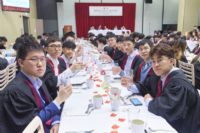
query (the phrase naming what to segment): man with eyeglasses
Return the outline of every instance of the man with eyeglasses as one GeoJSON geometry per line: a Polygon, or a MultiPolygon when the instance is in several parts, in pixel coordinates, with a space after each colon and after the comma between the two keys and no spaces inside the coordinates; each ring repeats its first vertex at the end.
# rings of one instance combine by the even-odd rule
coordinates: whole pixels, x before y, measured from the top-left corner
{"type": "Polygon", "coordinates": [[[46,68],[46,63],[45,52],[42,46],[36,42],[30,42],[21,45],[18,51],[17,58],[20,66],[20,70],[18,74],[5,88],[4,90],[0,91],[0,132],[3,133],[22,133],[25,128],[32,120],[35,116],[39,116],[42,122],[44,127],[45,133],[57,133],[59,128],[60,116],[59,118],[60,110],[60,106],[65,100],[69,98],[72,93],[71,84],[65,87],[60,87],[56,98],[53,100],[50,95],[45,84],[41,81],[39,77],[42,77],[45,72],[46,68]]]}
{"type": "Polygon", "coordinates": [[[177,132],[182,133],[200,133],[200,117],[199,113],[200,109],[200,98],[198,93],[191,83],[180,69],[173,67],[174,61],[174,52],[170,45],[163,44],[158,44],[157,46],[153,47],[150,53],[152,67],[155,72],[149,75],[141,82],[135,82],[135,90],[131,89],[132,92],[135,93],[139,92],[144,98],[145,103],[148,108],[148,110],[156,115],[163,117],[177,132]]]}
{"type": "Polygon", "coordinates": [[[80,69],[80,66],[82,66],[81,70],[82,69],[84,69],[84,67],[83,63],[79,62],[75,63],[67,69],[65,63],[61,60],[63,59],[57,58],[61,55],[62,49],[62,44],[60,39],[56,36],[50,36],[46,41],[45,48],[48,53],[46,57],[47,57],[46,70],[45,74],[41,77],[41,78],[47,87],[50,94],[53,99],[55,99],[59,90],[58,88],[62,83],[62,85],[66,85],[67,83],[67,79],[71,76],[73,76],[73,72],[74,72],[80,69]]]}

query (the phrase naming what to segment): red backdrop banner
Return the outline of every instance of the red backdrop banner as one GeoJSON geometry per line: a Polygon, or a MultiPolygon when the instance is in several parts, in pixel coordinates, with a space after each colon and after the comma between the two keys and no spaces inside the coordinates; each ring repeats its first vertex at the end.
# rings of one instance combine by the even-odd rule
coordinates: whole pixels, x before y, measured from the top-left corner
{"type": "Polygon", "coordinates": [[[130,31],[133,32],[135,31],[135,18],[136,4],[134,3],[75,3],[75,7],[76,23],[77,37],[87,37],[88,31],[93,24],[96,30],[100,24],[101,25],[103,29],[105,25],[109,29],[113,29],[116,24],[118,26],[118,30],[122,26],[124,25],[126,29],[132,30],[130,31]],[[123,16],[89,16],[89,6],[122,6],[123,8],[123,16]]]}

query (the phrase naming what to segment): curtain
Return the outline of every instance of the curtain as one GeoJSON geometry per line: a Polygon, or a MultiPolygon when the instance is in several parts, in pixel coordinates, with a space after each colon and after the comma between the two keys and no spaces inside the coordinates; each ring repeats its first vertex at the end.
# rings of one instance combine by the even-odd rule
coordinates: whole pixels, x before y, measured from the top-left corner
{"type": "Polygon", "coordinates": [[[83,37],[87,38],[88,30],[93,24],[96,30],[100,24],[103,30],[104,26],[107,26],[108,29],[113,29],[116,24],[119,30],[123,25],[124,25],[126,29],[131,30],[131,32],[134,32],[135,30],[135,18],[136,4],[134,3],[75,3],[75,7],[76,23],[76,29],[77,37],[83,37]],[[123,16],[89,16],[89,6],[122,6],[123,10],[123,16]]]}

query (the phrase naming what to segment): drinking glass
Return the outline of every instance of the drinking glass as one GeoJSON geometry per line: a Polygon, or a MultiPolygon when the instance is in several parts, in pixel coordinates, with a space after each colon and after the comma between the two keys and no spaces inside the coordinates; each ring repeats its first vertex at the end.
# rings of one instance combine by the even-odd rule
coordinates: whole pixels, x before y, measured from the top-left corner
{"type": "Polygon", "coordinates": [[[130,77],[133,75],[133,69],[128,69],[124,71],[125,75],[127,79],[127,84],[128,86],[132,86],[133,82],[132,80],[134,80],[130,77]]]}
{"type": "Polygon", "coordinates": [[[119,75],[120,73],[118,69],[119,69],[119,64],[118,63],[114,63],[112,66],[112,70],[114,75],[119,75]]]}
{"type": "Polygon", "coordinates": [[[131,121],[135,119],[139,119],[139,117],[140,109],[133,107],[127,109],[128,117],[128,124],[130,130],[131,128],[131,121]]]}

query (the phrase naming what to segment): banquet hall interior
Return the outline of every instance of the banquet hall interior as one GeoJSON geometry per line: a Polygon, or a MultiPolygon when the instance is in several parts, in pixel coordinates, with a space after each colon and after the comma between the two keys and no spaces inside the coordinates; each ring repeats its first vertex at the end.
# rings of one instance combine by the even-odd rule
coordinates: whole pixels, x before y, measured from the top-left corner
{"type": "Polygon", "coordinates": [[[0,0],[0,133],[155,133],[200,133],[200,11],[200,0],[0,0]]]}

